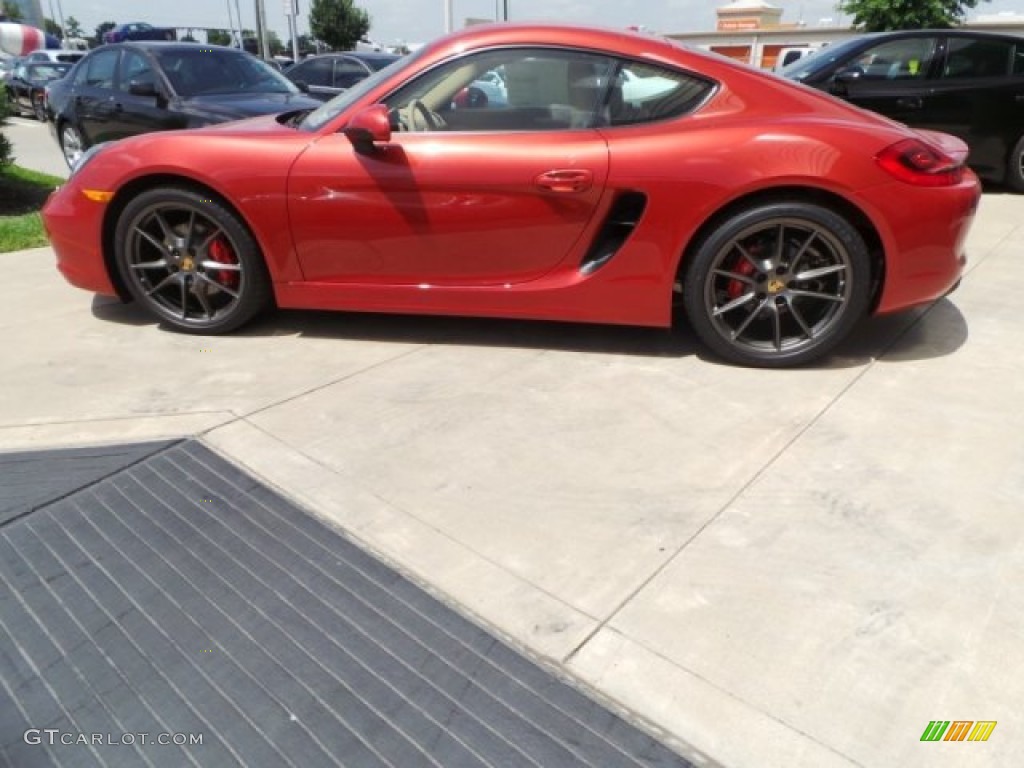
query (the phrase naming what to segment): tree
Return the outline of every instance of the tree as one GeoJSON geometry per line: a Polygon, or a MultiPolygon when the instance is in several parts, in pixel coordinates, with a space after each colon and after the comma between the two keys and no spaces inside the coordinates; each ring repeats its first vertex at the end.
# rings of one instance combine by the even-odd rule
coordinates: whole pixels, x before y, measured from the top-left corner
{"type": "Polygon", "coordinates": [[[368,33],[370,26],[370,16],[366,11],[355,6],[354,0],[312,0],[309,12],[310,29],[312,36],[326,43],[336,50],[349,50],[354,48],[356,43],[368,33]]]}
{"type": "Polygon", "coordinates": [[[105,21],[97,26],[95,32],[95,46],[103,45],[104,41],[103,37],[106,32],[114,28],[118,25],[112,21],[105,21]]]}
{"type": "Polygon", "coordinates": [[[72,38],[77,38],[81,37],[83,32],[81,24],[74,16],[68,16],[65,22],[65,26],[67,37],[72,38]]]}
{"type": "Polygon", "coordinates": [[[54,36],[58,38],[64,38],[64,33],[60,25],[50,18],[44,18],[44,31],[46,34],[54,36]]]}
{"type": "Polygon", "coordinates": [[[266,36],[267,40],[267,44],[269,49],[267,53],[268,56],[278,55],[282,53],[284,47],[278,34],[273,30],[267,30],[266,36]]]}
{"type": "MultiPolygon", "coordinates": [[[[316,49],[314,40],[308,35],[304,34],[299,34],[297,37],[298,47],[300,56],[308,55],[315,52],[316,49]]],[[[292,42],[289,38],[286,44],[286,54],[293,51],[292,42]]]]}
{"type": "Polygon", "coordinates": [[[13,0],[3,0],[2,7],[2,14],[5,19],[10,22],[21,22],[24,17],[20,6],[13,2],[13,0]]]}
{"type": "Polygon", "coordinates": [[[989,0],[840,0],[837,10],[854,17],[853,25],[858,29],[869,32],[907,29],[930,28],[947,28],[960,24],[964,19],[967,9],[974,8],[980,3],[989,0]]]}
{"type": "Polygon", "coordinates": [[[210,29],[207,33],[207,41],[210,45],[231,46],[233,41],[231,33],[226,30],[220,29],[210,29]]]}

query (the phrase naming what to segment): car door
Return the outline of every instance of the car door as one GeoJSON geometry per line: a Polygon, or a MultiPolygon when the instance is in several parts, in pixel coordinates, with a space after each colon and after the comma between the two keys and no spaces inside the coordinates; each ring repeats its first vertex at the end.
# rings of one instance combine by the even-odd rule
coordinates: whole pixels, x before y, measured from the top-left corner
{"type": "Polygon", "coordinates": [[[595,125],[598,73],[611,71],[613,64],[604,57],[572,51],[521,50],[474,54],[431,70],[387,98],[394,129],[389,145],[376,151],[358,151],[343,134],[330,134],[311,146],[295,163],[289,182],[289,209],[297,252],[306,280],[435,286],[512,284],[537,279],[566,259],[578,245],[602,198],[609,165],[607,144],[595,125]],[[455,106],[453,98],[480,74],[501,65],[508,74],[509,105],[466,109],[455,106]]]}
{"type": "Polygon", "coordinates": [[[969,164],[985,176],[1002,176],[1008,151],[1024,133],[1024,49],[1024,45],[1010,39],[952,34],[947,41],[944,60],[928,105],[928,127],[956,135],[968,143],[970,149],[969,164]]]}
{"type": "Polygon", "coordinates": [[[905,37],[885,40],[860,52],[856,57],[844,63],[834,76],[826,90],[861,107],[910,125],[921,125],[934,84],[931,78],[938,55],[940,38],[936,35],[905,37]]]}
{"type": "Polygon", "coordinates": [[[151,60],[140,51],[125,47],[121,56],[108,133],[110,141],[151,131],[185,127],[185,119],[180,113],[168,111],[168,100],[155,67],[151,60]],[[140,89],[145,89],[146,93],[140,93],[140,89]]]}
{"type": "Polygon", "coordinates": [[[71,114],[82,133],[87,145],[91,145],[110,140],[113,126],[115,86],[120,49],[101,49],[90,55],[76,73],[72,96],[71,114]]]}
{"type": "Polygon", "coordinates": [[[371,73],[370,68],[364,63],[355,58],[344,56],[336,59],[334,69],[334,87],[340,90],[346,90],[362,80],[366,79],[371,73]]]}
{"type": "Polygon", "coordinates": [[[299,63],[288,70],[287,77],[297,84],[305,83],[308,88],[309,95],[324,101],[328,100],[339,92],[334,86],[333,70],[334,66],[334,56],[321,56],[308,59],[299,63]]]}

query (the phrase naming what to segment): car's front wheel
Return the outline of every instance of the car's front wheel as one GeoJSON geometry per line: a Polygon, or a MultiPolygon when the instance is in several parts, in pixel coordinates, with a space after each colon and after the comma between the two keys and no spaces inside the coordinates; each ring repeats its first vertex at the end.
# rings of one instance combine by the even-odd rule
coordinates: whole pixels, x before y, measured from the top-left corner
{"type": "Polygon", "coordinates": [[[134,298],[159,320],[181,331],[202,334],[228,333],[249,321],[271,303],[270,279],[256,241],[239,217],[220,202],[190,189],[172,187],[151,189],[136,196],[120,214],[115,233],[115,258],[120,277],[134,298]]]}
{"type": "Polygon", "coordinates": [[[1020,193],[1024,193],[1024,135],[1016,143],[1009,155],[1007,165],[1007,171],[1005,180],[1007,185],[1015,191],[1020,193]]]}
{"type": "Polygon", "coordinates": [[[71,123],[64,123],[59,130],[60,144],[65,160],[69,168],[74,169],[75,166],[87,147],[83,138],[77,129],[71,123]]]}
{"type": "Polygon", "coordinates": [[[46,115],[44,101],[44,95],[41,93],[35,93],[32,98],[33,109],[36,119],[42,122],[46,122],[46,115]]]}
{"type": "Polygon", "coordinates": [[[685,268],[683,279],[683,304],[688,320],[700,339],[722,358],[745,365],[778,368],[808,363],[825,355],[848,334],[855,323],[866,313],[870,290],[870,258],[863,239],[851,223],[834,211],[808,202],[782,202],[752,206],[730,216],[701,240],[685,268]]]}

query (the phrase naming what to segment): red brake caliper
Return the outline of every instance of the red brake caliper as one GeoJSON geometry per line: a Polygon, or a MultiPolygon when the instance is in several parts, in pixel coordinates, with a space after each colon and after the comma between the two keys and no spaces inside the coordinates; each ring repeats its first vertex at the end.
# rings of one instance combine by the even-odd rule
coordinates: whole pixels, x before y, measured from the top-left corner
{"type": "MultiPolygon", "coordinates": [[[[726,290],[729,298],[734,299],[742,295],[749,288],[743,281],[733,279],[728,282],[726,290]]],[[[738,264],[733,268],[733,272],[744,276],[748,276],[756,272],[755,268],[748,259],[740,257],[738,264]]]]}
{"type": "MultiPolygon", "coordinates": [[[[223,238],[219,237],[209,245],[209,253],[211,258],[218,263],[229,264],[238,264],[237,260],[235,259],[229,246],[223,238]]],[[[212,273],[215,279],[226,287],[231,288],[237,287],[239,280],[239,272],[232,270],[214,270],[212,273]]]]}

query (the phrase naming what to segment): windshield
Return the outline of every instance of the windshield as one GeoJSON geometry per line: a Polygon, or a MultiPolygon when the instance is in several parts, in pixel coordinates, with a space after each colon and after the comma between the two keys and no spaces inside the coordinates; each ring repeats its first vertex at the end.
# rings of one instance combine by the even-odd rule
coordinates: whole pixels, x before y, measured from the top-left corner
{"type": "Polygon", "coordinates": [[[294,84],[273,68],[250,54],[223,49],[198,47],[185,49],[156,50],[155,55],[177,94],[183,98],[216,94],[247,92],[295,94],[301,92],[294,84]]]}
{"type": "Polygon", "coordinates": [[[426,47],[412,54],[400,58],[339,94],[306,116],[298,126],[299,130],[316,131],[346,109],[395,73],[412,64],[421,56],[426,47]]]}
{"type": "Polygon", "coordinates": [[[864,42],[864,35],[849,40],[827,46],[815,53],[797,60],[784,68],[778,73],[787,78],[802,81],[830,67],[838,60],[846,57],[851,49],[862,47],[864,42]]]}

